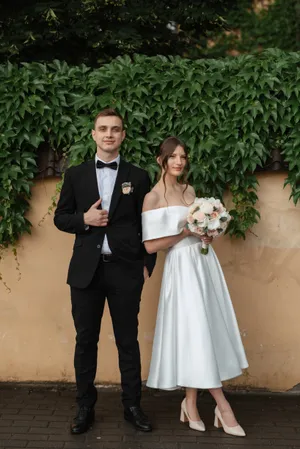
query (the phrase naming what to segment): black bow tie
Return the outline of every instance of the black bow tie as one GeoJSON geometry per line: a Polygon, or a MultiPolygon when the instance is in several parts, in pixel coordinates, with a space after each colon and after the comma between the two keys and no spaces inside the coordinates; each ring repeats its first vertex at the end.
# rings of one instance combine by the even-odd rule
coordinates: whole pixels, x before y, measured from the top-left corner
{"type": "Polygon", "coordinates": [[[107,168],[105,167],[115,170],[117,170],[118,166],[117,162],[116,161],[109,163],[105,163],[99,160],[97,160],[96,167],[100,169],[103,168],[107,168]]]}

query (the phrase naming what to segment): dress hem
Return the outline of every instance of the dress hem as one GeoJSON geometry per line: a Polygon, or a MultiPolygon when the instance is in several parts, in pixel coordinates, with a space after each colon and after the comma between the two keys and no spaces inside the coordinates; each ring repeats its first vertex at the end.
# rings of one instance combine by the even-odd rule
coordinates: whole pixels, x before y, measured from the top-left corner
{"type": "Polygon", "coordinates": [[[218,384],[208,386],[194,385],[196,384],[192,385],[191,384],[187,385],[176,384],[175,386],[167,386],[163,387],[158,385],[154,386],[147,383],[146,382],[146,386],[149,388],[163,390],[167,390],[171,391],[183,388],[208,389],[219,388],[223,387],[222,386],[222,382],[233,379],[242,375],[243,371],[242,370],[247,368],[248,368],[249,364],[241,369],[238,374],[234,375],[232,375],[229,377],[221,378],[220,383],[218,384]]]}

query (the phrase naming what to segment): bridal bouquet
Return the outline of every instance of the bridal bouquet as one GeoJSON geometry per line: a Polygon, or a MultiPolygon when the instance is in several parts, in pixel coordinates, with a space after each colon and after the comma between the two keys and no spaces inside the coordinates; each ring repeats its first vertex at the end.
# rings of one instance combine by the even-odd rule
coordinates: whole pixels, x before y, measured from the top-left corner
{"type": "MultiPolygon", "coordinates": [[[[219,199],[211,198],[196,198],[194,202],[189,208],[187,220],[187,226],[190,231],[202,236],[206,235],[214,238],[224,233],[231,219],[231,217],[224,206],[219,199]]],[[[202,244],[201,253],[206,255],[208,252],[208,246],[203,242],[202,244]]]]}

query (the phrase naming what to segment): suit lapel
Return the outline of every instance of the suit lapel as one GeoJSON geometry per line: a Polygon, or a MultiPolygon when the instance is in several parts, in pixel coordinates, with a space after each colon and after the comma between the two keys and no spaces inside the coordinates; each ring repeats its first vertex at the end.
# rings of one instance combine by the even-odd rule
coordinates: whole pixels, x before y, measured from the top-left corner
{"type": "Polygon", "coordinates": [[[122,193],[122,184],[130,179],[128,177],[130,169],[130,164],[125,161],[121,158],[115,183],[114,189],[112,195],[109,211],[109,218],[110,220],[116,208],[122,193]]]}
{"type": "Polygon", "coordinates": [[[88,199],[90,204],[94,204],[100,198],[100,194],[98,188],[97,178],[96,173],[95,160],[92,160],[87,162],[87,174],[86,179],[89,180],[86,184],[86,189],[85,194],[88,199]]]}

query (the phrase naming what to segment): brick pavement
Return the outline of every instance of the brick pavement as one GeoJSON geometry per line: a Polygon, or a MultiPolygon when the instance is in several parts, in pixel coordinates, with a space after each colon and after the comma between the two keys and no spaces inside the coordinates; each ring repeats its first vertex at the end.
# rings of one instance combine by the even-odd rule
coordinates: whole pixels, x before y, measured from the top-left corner
{"type": "Polygon", "coordinates": [[[300,396],[279,395],[229,394],[228,396],[239,420],[247,432],[247,438],[236,438],[228,436],[222,430],[213,428],[213,401],[207,393],[199,394],[199,410],[207,428],[206,432],[202,433],[191,430],[186,425],[179,422],[179,406],[183,395],[182,391],[168,392],[145,391],[143,398],[143,407],[151,419],[154,427],[153,433],[137,432],[131,425],[123,421],[119,391],[100,389],[96,412],[96,421],[92,429],[84,435],[73,436],[69,434],[69,423],[76,410],[74,403],[74,392],[69,389],[34,388],[22,387],[15,388],[1,384],[0,389],[0,448],[18,448],[99,449],[240,449],[255,449],[271,447],[278,449],[300,448],[300,396]]]}

